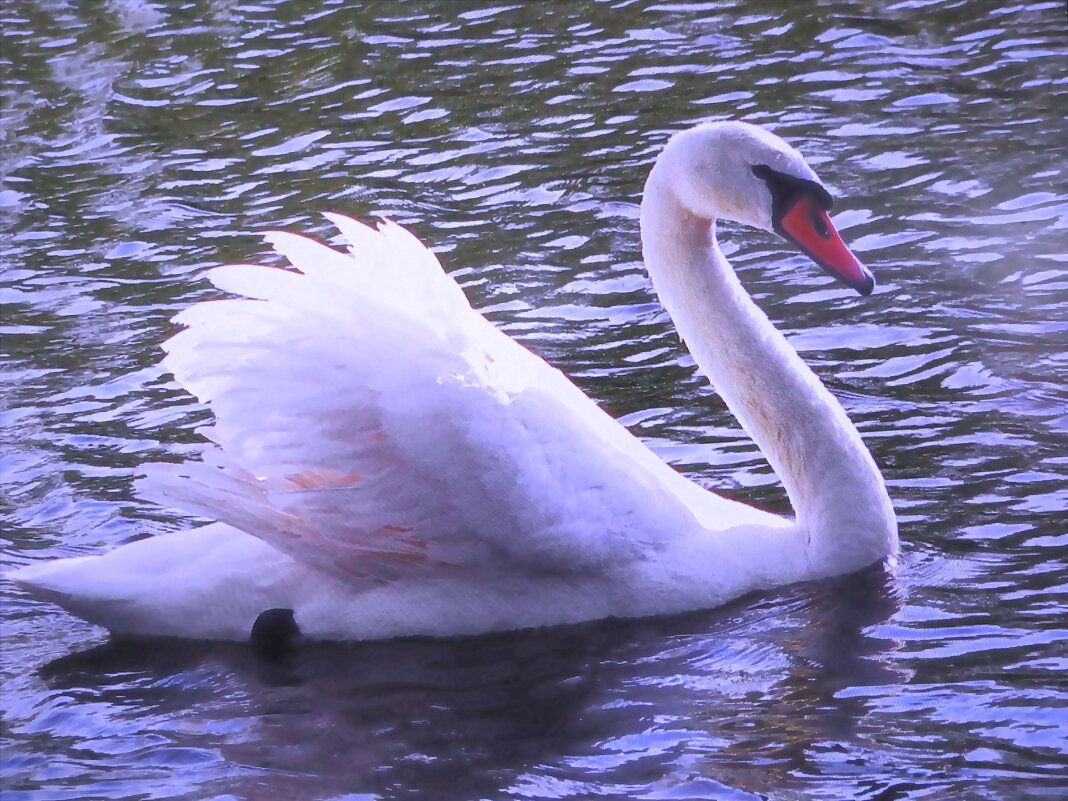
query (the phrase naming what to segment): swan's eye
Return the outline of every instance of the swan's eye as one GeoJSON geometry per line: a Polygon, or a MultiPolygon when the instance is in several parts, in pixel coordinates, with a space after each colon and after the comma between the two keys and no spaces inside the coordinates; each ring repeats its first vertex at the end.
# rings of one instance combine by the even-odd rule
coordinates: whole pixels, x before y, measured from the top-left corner
{"type": "Polygon", "coordinates": [[[813,207],[811,214],[811,220],[814,230],[822,239],[830,239],[830,232],[825,217],[817,207],[813,207]]]}

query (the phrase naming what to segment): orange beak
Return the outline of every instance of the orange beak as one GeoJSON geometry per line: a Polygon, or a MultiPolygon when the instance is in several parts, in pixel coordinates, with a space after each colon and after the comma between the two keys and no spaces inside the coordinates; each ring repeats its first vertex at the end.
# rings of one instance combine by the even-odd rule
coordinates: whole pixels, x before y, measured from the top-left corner
{"type": "Polygon", "coordinates": [[[831,222],[826,209],[811,195],[801,193],[789,208],[777,219],[775,227],[778,232],[798,245],[803,251],[826,271],[864,296],[870,295],[875,285],[874,276],[857,258],[846,245],[831,222]]]}

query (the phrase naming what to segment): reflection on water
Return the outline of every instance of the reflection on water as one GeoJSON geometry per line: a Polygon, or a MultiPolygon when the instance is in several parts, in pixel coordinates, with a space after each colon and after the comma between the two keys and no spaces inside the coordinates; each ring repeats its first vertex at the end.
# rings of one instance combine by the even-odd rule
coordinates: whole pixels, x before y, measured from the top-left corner
{"type": "Polygon", "coordinates": [[[576,769],[595,770],[604,786],[633,787],[669,764],[674,778],[654,785],[694,784],[697,788],[714,776],[756,793],[803,784],[793,774],[812,758],[810,748],[826,740],[854,744],[866,700],[835,697],[841,688],[896,683],[905,678],[886,658],[894,643],[863,634],[864,627],[887,618],[896,608],[880,568],[821,586],[704,613],[661,619],[609,623],[450,641],[419,640],[345,645],[311,645],[272,661],[257,659],[248,647],[163,641],[111,642],[49,662],[38,671],[53,699],[84,695],[80,704],[51,720],[50,727],[58,736],[77,736],[91,719],[110,721],[112,733],[97,749],[101,758],[130,771],[180,765],[244,798],[271,793],[294,799],[330,797],[350,791],[357,775],[362,789],[388,797],[417,787],[441,799],[492,797],[506,789],[536,798],[544,781],[567,782],[576,769]],[[756,759],[763,765],[759,774],[737,768],[756,759]],[[264,768],[278,773],[263,789],[264,768]],[[119,734],[137,720],[135,736],[119,734]],[[92,715],[76,713],[89,703],[92,715]]]}
{"type": "Polygon", "coordinates": [[[417,0],[395,4],[109,2],[100,9],[12,0],[3,6],[0,224],[3,295],[4,566],[93,551],[186,523],[131,494],[138,464],[188,456],[205,413],[154,367],[173,312],[211,292],[197,276],[210,264],[263,258],[256,232],[280,225],[329,236],[318,210],[397,217],[426,239],[492,319],[561,367],[668,459],[703,482],[785,510],[774,476],[697,375],[641,270],[636,204],[647,164],[669,133],[704,117],[739,117],[768,125],[800,146],[839,198],[836,221],[881,280],[875,297],[854,298],[773,238],[725,226],[727,250],[753,294],[845,404],[883,466],[902,522],[903,554],[896,568],[768,593],[699,615],[445,642],[420,641],[309,648],[269,664],[242,648],[166,642],[105,643],[102,633],[3,587],[4,798],[310,798],[1058,798],[1068,766],[1068,699],[1057,680],[1065,669],[1065,309],[1066,150],[1063,4],[1052,2],[994,4],[904,2],[876,8],[840,0],[808,4],[630,1],[502,4],[417,0]]]}

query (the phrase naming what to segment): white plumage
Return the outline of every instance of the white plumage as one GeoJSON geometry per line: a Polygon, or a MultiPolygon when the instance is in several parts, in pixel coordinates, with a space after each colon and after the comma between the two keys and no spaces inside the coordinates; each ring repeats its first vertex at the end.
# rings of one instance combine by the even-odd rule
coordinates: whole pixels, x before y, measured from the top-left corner
{"type": "MultiPolygon", "coordinates": [[[[725,289],[700,289],[708,316],[741,303],[740,318],[719,323],[757,333],[743,340],[768,352],[733,355],[782,364],[781,387],[761,382],[761,392],[793,392],[801,409],[823,421],[809,434],[794,421],[775,421],[777,443],[761,442],[769,413],[758,404],[739,416],[779,470],[796,470],[790,454],[818,436],[842,442],[830,457],[860,477],[847,517],[871,529],[852,544],[834,544],[845,535],[832,508],[805,513],[805,492],[784,476],[800,517],[791,521],[705,491],[670,468],[555,369],[502,333],[475,311],[429,249],[391,221],[374,228],[331,213],[349,248],[348,255],[291,232],[272,232],[266,238],[294,269],[235,264],[210,271],[211,282],[239,298],[200,303],[175,317],[186,328],[166,343],[165,367],[216,415],[201,462],[149,466],[141,488],[158,501],[219,522],[199,529],[135,542],[104,555],[33,564],[13,575],[28,590],[119,632],[244,640],[260,611],[290,607],[304,635],[362,639],[415,634],[445,635],[677,611],[714,605],[748,590],[858,567],[888,552],[896,540],[881,477],[841,409],[748,299],[712,242],[697,269],[723,276],[725,289]]],[[[709,350],[722,332],[693,333],[692,298],[675,300],[674,277],[694,268],[676,254],[687,233],[670,233],[669,208],[653,172],[642,209],[646,255],[656,285],[703,368],[709,350]]],[[[705,127],[701,144],[677,136],[656,169],[679,171],[692,148],[769,147],[803,177],[811,172],[785,143],[737,123],[705,127]]],[[[716,378],[725,399],[752,394],[728,369],[716,378]]]]}

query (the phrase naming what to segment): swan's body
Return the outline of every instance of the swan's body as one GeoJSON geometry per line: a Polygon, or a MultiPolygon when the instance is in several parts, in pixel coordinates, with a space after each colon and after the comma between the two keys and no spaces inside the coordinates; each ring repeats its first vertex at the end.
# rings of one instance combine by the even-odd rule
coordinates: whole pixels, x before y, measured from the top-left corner
{"type": "MultiPolygon", "coordinates": [[[[245,640],[260,612],[290,608],[303,635],[327,639],[370,639],[419,634],[450,635],[709,608],[751,590],[850,571],[880,559],[896,547],[896,524],[880,473],[843,410],[744,291],[716,244],[714,220],[722,216],[793,235],[802,202],[822,204],[826,192],[797,152],[766,131],[740,123],[715,123],[674,136],[650,174],[642,205],[642,246],[655,287],[699,365],[781,476],[797,515],[791,520],[709,493],[670,468],[556,370],[500,332],[473,309],[430,251],[404,230],[388,222],[377,231],[332,214],[353,252],[348,256],[291,233],[268,236],[299,272],[247,265],[216,268],[213,283],[244,298],[198,304],[176,318],[188,327],[168,343],[165,364],[190,391],[211,404],[216,417],[203,463],[152,466],[146,484],[153,496],[219,522],[199,529],[140,540],[103,555],[33,564],[13,574],[20,585],[95,623],[120,632],[245,640]]],[[[797,239],[810,254],[864,292],[872,278],[826,231],[797,239]]]]}

